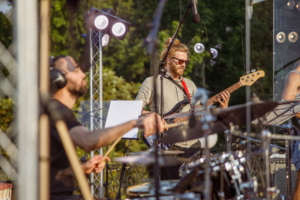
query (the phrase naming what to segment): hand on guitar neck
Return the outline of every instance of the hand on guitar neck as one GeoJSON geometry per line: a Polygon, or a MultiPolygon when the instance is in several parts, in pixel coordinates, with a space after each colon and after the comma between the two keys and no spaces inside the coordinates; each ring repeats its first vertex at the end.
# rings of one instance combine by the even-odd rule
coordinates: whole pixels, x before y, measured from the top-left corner
{"type": "Polygon", "coordinates": [[[227,108],[228,106],[229,101],[230,97],[230,93],[227,91],[223,91],[225,92],[220,93],[219,97],[217,97],[218,102],[220,103],[220,107],[223,108],[227,108]]]}

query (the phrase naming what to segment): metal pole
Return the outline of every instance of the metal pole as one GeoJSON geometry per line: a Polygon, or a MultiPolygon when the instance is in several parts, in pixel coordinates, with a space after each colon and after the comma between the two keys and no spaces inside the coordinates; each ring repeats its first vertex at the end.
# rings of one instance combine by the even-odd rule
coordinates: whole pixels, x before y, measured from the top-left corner
{"type": "MultiPolygon", "coordinates": [[[[94,115],[93,108],[93,74],[93,65],[90,69],[90,103],[90,130],[92,131],[94,129],[94,125],[93,116],[94,115]]],[[[93,64],[93,46],[92,41],[93,35],[93,31],[90,27],[89,30],[89,39],[90,57],[90,62],[92,66],[93,64]]],[[[90,177],[90,182],[93,183],[94,183],[94,173],[92,173],[90,177]]],[[[93,195],[94,193],[94,184],[91,184],[91,191],[93,195]]],[[[95,156],[94,155],[94,151],[91,151],[91,157],[95,156]]]]}
{"type": "Polygon", "coordinates": [[[16,0],[16,10],[15,8],[16,16],[16,29],[14,33],[14,36],[16,40],[17,53],[18,85],[17,114],[18,128],[18,139],[19,155],[18,159],[19,169],[19,178],[17,182],[18,194],[19,199],[26,200],[38,200],[38,150],[37,146],[38,142],[38,93],[38,80],[37,76],[38,68],[38,28],[37,24],[38,20],[37,9],[37,0],[16,0]]]}
{"type": "MultiPolygon", "coordinates": [[[[103,80],[102,63],[102,34],[103,33],[99,32],[99,100],[100,108],[103,108],[103,80]]],[[[104,197],[103,190],[103,170],[100,174],[100,196],[101,198],[104,197]]],[[[103,127],[102,119],[103,117],[103,111],[104,110],[100,109],[100,117],[99,121],[100,129],[104,128],[103,127]]],[[[101,147],[100,151],[100,155],[103,155],[103,150],[101,147]]]]}

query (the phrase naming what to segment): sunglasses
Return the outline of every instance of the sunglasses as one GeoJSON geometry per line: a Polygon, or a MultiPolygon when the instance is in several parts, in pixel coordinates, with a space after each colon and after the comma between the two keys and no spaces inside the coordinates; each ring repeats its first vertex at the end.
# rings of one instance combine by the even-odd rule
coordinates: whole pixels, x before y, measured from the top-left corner
{"type": "Polygon", "coordinates": [[[179,62],[177,63],[180,64],[180,65],[184,63],[186,64],[184,65],[188,65],[189,64],[189,60],[181,60],[177,58],[173,57],[170,59],[175,59],[179,62]]]}

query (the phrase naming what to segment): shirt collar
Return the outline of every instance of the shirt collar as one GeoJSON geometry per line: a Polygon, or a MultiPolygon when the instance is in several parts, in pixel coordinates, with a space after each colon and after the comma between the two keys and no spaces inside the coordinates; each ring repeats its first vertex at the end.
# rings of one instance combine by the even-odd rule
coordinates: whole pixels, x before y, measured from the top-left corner
{"type": "MultiPolygon", "coordinates": [[[[168,72],[166,72],[165,75],[166,79],[167,78],[171,77],[173,79],[171,74],[168,72]]],[[[179,82],[183,80],[183,79],[182,75],[179,79],[175,80],[175,81],[179,82]]]]}

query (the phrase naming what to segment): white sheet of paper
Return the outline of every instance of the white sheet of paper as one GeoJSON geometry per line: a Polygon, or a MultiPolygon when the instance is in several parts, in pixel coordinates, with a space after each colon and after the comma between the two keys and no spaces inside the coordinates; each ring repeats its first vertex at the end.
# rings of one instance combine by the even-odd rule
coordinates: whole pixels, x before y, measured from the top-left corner
{"type": "MultiPolygon", "coordinates": [[[[105,126],[105,128],[112,127],[134,119],[138,119],[141,114],[142,106],[142,101],[132,101],[118,100],[114,100],[112,101],[111,101],[106,121],[105,126]]],[[[138,129],[139,128],[135,128],[131,130],[124,134],[122,138],[131,139],[137,139],[138,129]]]]}

